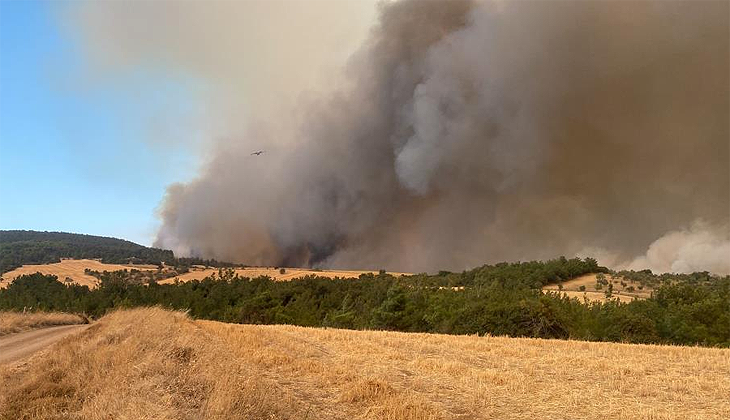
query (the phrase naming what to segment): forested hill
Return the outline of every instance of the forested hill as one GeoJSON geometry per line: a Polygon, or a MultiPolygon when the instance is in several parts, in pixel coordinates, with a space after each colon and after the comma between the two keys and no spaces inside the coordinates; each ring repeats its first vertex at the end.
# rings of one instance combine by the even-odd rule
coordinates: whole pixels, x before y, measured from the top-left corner
{"type": "Polygon", "coordinates": [[[106,263],[124,263],[157,264],[161,262],[172,263],[176,260],[172,251],[147,247],[121,239],[81,234],[58,232],[46,232],[15,230],[0,231],[0,274],[25,264],[41,264],[57,262],[62,258],[83,259],[81,258],[100,259],[106,263]]]}

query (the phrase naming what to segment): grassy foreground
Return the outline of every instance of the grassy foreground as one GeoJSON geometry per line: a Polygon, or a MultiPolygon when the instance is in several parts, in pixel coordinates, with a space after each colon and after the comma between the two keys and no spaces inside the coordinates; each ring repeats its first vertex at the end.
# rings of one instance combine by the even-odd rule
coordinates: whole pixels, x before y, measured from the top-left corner
{"type": "Polygon", "coordinates": [[[0,367],[0,419],[226,419],[235,418],[258,419],[472,419],[565,418],[680,419],[691,418],[730,419],[730,349],[636,345],[550,340],[322,329],[287,326],[236,325],[192,320],[182,313],[153,308],[114,311],[77,336],[65,340],[22,365],[0,367]]]}
{"type": "Polygon", "coordinates": [[[20,312],[0,311],[0,336],[40,328],[63,325],[83,324],[89,321],[80,315],[58,312],[32,312],[24,313],[20,312]]]}

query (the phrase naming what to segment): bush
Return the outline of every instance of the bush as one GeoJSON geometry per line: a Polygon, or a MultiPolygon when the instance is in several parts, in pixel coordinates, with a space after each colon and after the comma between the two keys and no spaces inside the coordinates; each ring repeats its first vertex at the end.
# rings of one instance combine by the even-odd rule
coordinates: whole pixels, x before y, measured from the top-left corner
{"type": "Polygon", "coordinates": [[[286,269],[284,268],[280,268],[279,270],[279,274],[283,275],[284,274],[286,273],[286,269]]]}
{"type": "Polygon", "coordinates": [[[586,290],[586,286],[585,285],[581,285],[579,288],[580,291],[584,291],[586,290]]]}

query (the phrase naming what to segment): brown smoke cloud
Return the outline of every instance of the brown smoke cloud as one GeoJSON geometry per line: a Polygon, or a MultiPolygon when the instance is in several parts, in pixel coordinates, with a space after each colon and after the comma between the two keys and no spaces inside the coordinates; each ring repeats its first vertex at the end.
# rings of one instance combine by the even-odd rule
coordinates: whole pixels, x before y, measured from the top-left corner
{"type": "MultiPolygon", "coordinates": [[[[378,21],[349,60],[341,78],[332,78],[328,86],[298,97],[295,107],[284,112],[269,106],[258,115],[248,109],[240,120],[257,120],[231,132],[245,140],[220,142],[212,146],[212,158],[193,182],[171,186],[161,208],[162,225],[155,245],[187,254],[256,264],[372,268],[415,271],[466,268],[494,261],[550,258],[598,249],[617,262],[643,263],[663,271],[728,270],[720,261],[726,257],[730,221],[729,42],[729,2],[642,1],[600,2],[567,1],[471,2],[403,1],[379,4],[378,21]],[[707,254],[681,244],[697,240],[696,229],[709,232],[724,251],[707,254]],[[670,234],[673,251],[660,263],[650,255],[662,236],[670,234]],[[255,148],[267,149],[260,158],[248,155],[255,148]]],[[[232,33],[229,44],[205,43],[209,48],[244,54],[232,33]]],[[[206,68],[199,72],[236,85],[237,75],[206,68]]],[[[297,74],[296,66],[277,69],[283,79],[297,74]]],[[[227,107],[220,112],[233,116],[239,108],[227,107]]],[[[181,63],[196,62],[188,56],[181,63]]]]}

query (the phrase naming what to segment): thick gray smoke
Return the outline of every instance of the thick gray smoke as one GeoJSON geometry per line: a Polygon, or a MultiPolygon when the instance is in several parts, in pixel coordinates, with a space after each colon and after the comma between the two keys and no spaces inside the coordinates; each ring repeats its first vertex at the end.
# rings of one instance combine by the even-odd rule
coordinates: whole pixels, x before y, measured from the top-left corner
{"type": "MultiPolygon", "coordinates": [[[[300,100],[296,113],[281,114],[246,130],[267,153],[250,157],[252,141],[220,145],[199,177],[190,183],[171,186],[161,208],[162,225],[155,245],[194,255],[257,264],[390,269],[416,271],[466,268],[489,262],[573,256],[589,248],[611,253],[615,261],[632,261],[668,232],[686,230],[698,219],[724,251],[702,256],[706,267],[728,268],[713,260],[728,258],[730,197],[729,102],[729,3],[725,1],[515,2],[405,1],[381,4],[378,23],[344,70],[344,81],[325,94],[300,100]]],[[[692,262],[666,261],[657,270],[702,269],[692,262]]]]}

